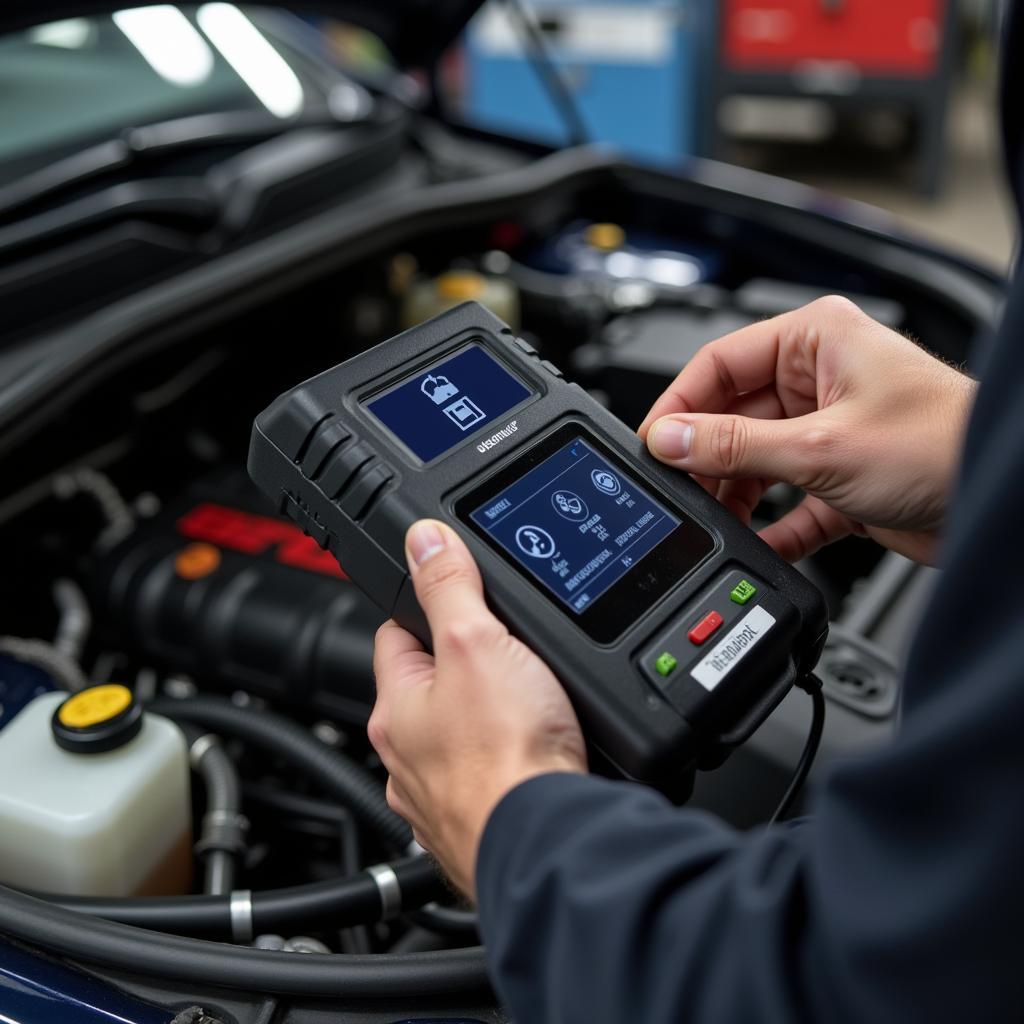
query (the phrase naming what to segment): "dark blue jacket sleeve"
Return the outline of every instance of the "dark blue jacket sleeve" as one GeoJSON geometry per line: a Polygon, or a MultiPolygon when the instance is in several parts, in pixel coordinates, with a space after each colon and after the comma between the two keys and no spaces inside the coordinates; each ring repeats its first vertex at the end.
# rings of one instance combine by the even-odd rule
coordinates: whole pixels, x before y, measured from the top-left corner
{"type": "Polygon", "coordinates": [[[959,494],[953,508],[943,575],[912,650],[904,684],[902,732],[891,746],[833,766],[812,801],[812,816],[799,824],[740,834],[704,813],[677,809],[642,787],[568,775],[547,775],[522,784],[499,804],[485,830],[478,863],[479,910],[496,986],[518,1024],[790,1024],[885,1024],[1024,1021],[1024,299],[1018,282],[989,361],[968,435],[959,494]]]}

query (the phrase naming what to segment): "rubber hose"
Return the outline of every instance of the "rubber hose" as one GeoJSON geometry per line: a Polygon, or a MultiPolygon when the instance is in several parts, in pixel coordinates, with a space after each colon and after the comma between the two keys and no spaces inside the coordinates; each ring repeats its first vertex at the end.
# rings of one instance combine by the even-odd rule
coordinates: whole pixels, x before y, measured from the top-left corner
{"type": "Polygon", "coordinates": [[[438,950],[448,948],[448,939],[436,932],[413,926],[389,948],[389,953],[397,954],[438,950]]]}
{"type": "Polygon", "coordinates": [[[49,641],[5,636],[0,636],[0,651],[37,667],[48,673],[59,686],[71,692],[76,692],[87,687],[90,682],[78,664],[57,650],[49,641]]]}
{"type": "Polygon", "coordinates": [[[342,955],[300,954],[262,950],[164,934],[81,915],[0,886],[0,933],[51,953],[78,961],[164,980],[253,992],[348,1000],[414,998],[484,991],[489,988],[484,951],[479,947],[441,952],[397,955],[342,955]]]}
{"type": "Polygon", "coordinates": [[[346,806],[395,850],[405,852],[412,844],[412,833],[408,825],[388,807],[384,794],[384,787],[365,769],[344,755],[329,747],[294,721],[266,709],[257,710],[236,705],[227,700],[208,696],[194,696],[178,700],[161,698],[149,703],[148,710],[171,718],[196,722],[219,733],[232,736],[283,757],[346,806]]]}
{"type": "MultiPolygon", "coordinates": [[[[382,908],[379,887],[368,873],[362,872],[354,877],[251,893],[253,934],[275,933],[288,934],[298,928],[321,922],[341,927],[380,920],[382,908]]],[[[138,898],[76,897],[42,893],[42,898],[65,909],[119,923],[182,935],[230,939],[232,935],[230,895],[204,895],[138,898]]],[[[391,863],[401,889],[403,906],[415,908],[443,896],[446,889],[432,861],[419,855],[391,863]]]]}
{"type": "Polygon", "coordinates": [[[241,813],[241,800],[240,783],[236,767],[227,753],[214,742],[203,751],[196,766],[205,784],[207,799],[203,828],[204,836],[196,850],[205,861],[204,893],[218,895],[228,894],[234,887],[236,860],[244,850],[243,840],[245,825],[241,813]],[[217,833],[229,826],[237,835],[237,844],[227,848],[214,845],[218,840],[217,833]],[[212,835],[206,836],[208,824],[212,835]]]}
{"type": "Polygon", "coordinates": [[[273,811],[279,812],[278,816],[306,819],[327,823],[335,827],[349,812],[338,804],[282,789],[256,783],[244,782],[242,788],[243,800],[249,804],[257,803],[273,811]]]}
{"type": "Polygon", "coordinates": [[[190,763],[202,780],[205,793],[205,813],[201,828],[201,836],[194,849],[205,865],[203,893],[217,895],[229,894],[234,887],[236,861],[245,851],[245,835],[249,825],[241,813],[241,785],[235,764],[221,746],[218,738],[192,723],[184,722],[178,724],[188,741],[190,763]]]}
{"type": "Polygon", "coordinates": [[[416,924],[435,933],[464,941],[479,942],[478,917],[473,911],[443,905],[432,901],[424,905],[409,915],[416,924]]]}
{"type": "Polygon", "coordinates": [[[273,1024],[278,1015],[279,1005],[277,1000],[273,998],[268,998],[263,1003],[250,1023],[251,1024],[273,1024]]]}
{"type": "MultiPolygon", "coordinates": [[[[247,783],[243,787],[243,799],[250,804],[259,804],[268,809],[279,812],[276,816],[277,823],[284,825],[283,819],[293,816],[308,824],[325,825],[338,834],[341,856],[341,870],[347,877],[356,874],[361,866],[359,833],[351,813],[339,805],[263,785],[247,783]]],[[[355,925],[340,931],[341,951],[347,953],[369,953],[372,947],[367,925],[355,925]]],[[[475,939],[465,944],[476,944],[480,939],[475,939]]]]}
{"type": "MultiPolygon", "coordinates": [[[[436,935],[440,935],[467,944],[479,943],[479,928],[476,914],[470,910],[451,907],[435,902],[429,902],[408,915],[412,921],[436,935]]],[[[284,814],[336,823],[345,812],[336,806],[310,797],[268,787],[246,784],[242,789],[246,799],[262,804],[284,814]]]]}
{"type": "Polygon", "coordinates": [[[57,630],[53,645],[58,652],[75,663],[80,664],[83,651],[92,627],[92,613],[88,602],[79,585],[70,579],[62,578],[54,582],[53,595],[59,614],[57,630]]]}

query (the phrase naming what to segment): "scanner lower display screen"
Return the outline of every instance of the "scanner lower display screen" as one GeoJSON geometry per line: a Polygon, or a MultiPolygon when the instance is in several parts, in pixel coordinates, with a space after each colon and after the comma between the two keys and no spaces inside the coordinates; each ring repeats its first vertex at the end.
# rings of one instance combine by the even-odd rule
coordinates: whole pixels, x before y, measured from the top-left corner
{"type": "Polygon", "coordinates": [[[576,437],[470,513],[470,518],[524,569],[576,613],[582,613],[680,526],[681,520],[580,437],[576,437]]]}

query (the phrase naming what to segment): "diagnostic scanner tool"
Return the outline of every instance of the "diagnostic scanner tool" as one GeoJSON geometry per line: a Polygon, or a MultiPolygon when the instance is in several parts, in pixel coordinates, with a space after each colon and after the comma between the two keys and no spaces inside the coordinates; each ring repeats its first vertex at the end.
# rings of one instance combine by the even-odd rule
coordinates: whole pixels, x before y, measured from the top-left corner
{"type": "Polygon", "coordinates": [[[483,307],[469,302],[320,374],[279,397],[254,423],[248,466],[252,478],[286,515],[337,557],[345,572],[388,614],[430,646],[430,635],[404,563],[406,528],[422,517],[442,518],[463,536],[479,564],[491,609],[551,667],[569,693],[589,742],[626,775],[668,789],[694,765],[713,765],[754,730],[798,679],[812,670],[824,643],[828,617],[821,593],[686,475],[657,463],[636,435],[483,307]]]}

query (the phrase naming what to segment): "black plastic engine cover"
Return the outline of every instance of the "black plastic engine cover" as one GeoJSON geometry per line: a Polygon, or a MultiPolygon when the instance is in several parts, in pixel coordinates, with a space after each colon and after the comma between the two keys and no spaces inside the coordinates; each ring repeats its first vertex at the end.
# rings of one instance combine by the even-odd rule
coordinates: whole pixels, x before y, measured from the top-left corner
{"type": "Polygon", "coordinates": [[[110,640],[166,673],[184,673],[211,685],[240,689],[350,722],[365,723],[373,700],[372,654],[374,633],[384,616],[344,575],[335,559],[292,524],[280,518],[239,472],[202,481],[102,557],[95,579],[98,607],[104,609],[110,640]]]}

